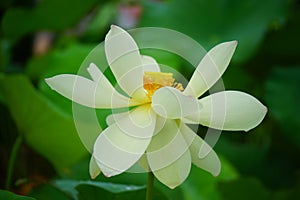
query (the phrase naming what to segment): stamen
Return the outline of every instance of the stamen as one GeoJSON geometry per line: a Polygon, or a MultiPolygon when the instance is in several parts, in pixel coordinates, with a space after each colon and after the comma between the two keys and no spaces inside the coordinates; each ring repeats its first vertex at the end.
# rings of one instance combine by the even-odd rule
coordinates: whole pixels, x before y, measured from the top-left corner
{"type": "Polygon", "coordinates": [[[144,72],[143,82],[144,84],[144,88],[147,92],[148,97],[151,98],[155,91],[161,88],[161,87],[168,86],[173,87],[181,91],[183,91],[183,87],[181,83],[174,82],[175,80],[172,73],[154,72],[144,72]]]}
{"type": "Polygon", "coordinates": [[[173,87],[179,90],[179,91],[183,91],[184,89],[181,83],[179,83],[175,82],[172,87],[173,87]]]}

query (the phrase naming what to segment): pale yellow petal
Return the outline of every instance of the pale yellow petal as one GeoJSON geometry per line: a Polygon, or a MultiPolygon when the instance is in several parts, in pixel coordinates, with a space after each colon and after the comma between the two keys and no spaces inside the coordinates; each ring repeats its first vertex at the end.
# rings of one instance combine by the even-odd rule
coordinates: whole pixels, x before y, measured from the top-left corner
{"type": "Polygon", "coordinates": [[[173,119],[180,119],[188,115],[199,112],[199,105],[196,98],[189,96],[185,95],[177,89],[172,87],[164,87],[156,91],[152,97],[152,107],[155,112],[159,115],[166,118],[173,119]]]}
{"type": "Polygon", "coordinates": [[[144,114],[139,109],[135,109],[129,113],[119,121],[113,124],[103,131],[97,139],[94,146],[94,151],[93,155],[95,158],[98,165],[103,173],[107,176],[113,176],[121,173],[127,170],[135,164],[141,157],[144,153],[150,142],[154,131],[155,126],[155,115],[149,114],[150,111],[145,111],[144,114]],[[137,115],[142,118],[138,121],[133,121],[137,115]],[[127,127],[124,128],[122,120],[127,121],[127,127]],[[128,132],[128,130],[138,131],[140,132],[128,132]],[[154,119],[148,119],[153,117],[154,119]],[[144,121],[141,119],[147,119],[144,121]]]}
{"type": "Polygon", "coordinates": [[[189,147],[193,164],[194,164],[198,167],[210,173],[214,176],[215,176],[219,175],[221,168],[221,163],[217,155],[211,147],[200,137],[193,132],[189,127],[182,123],[180,129],[181,132],[184,138],[189,142],[192,140],[192,142],[189,147]],[[200,157],[200,151],[202,151],[206,153],[206,157],[200,157]]]}
{"type": "Polygon", "coordinates": [[[191,166],[191,159],[189,151],[185,151],[184,154],[173,163],[161,169],[153,171],[154,174],[157,179],[171,189],[174,189],[185,181],[189,174],[191,166]]]}
{"type": "Polygon", "coordinates": [[[77,103],[88,107],[97,108],[115,108],[126,107],[139,104],[139,103],[131,101],[130,99],[118,93],[106,78],[104,75],[99,78],[97,82],[86,78],[81,76],[70,74],[62,74],[46,79],[46,83],[53,89],[65,97],[77,103]]]}
{"type": "Polygon", "coordinates": [[[101,172],[100,168],[99,168],[95,159],[92,155],[90,160],[89,167],[89,172],[92,179],[95,179],[101,172]]]}
{"type": "Polygon", "coordinates": [[[112,25],[110,30],[107,35],[105,39],[105,52],[108,63],[120,87],[131,97],[135,91],[143,87],[143,65],[140,53],[139,54],[139,49],[133,38],[124,30],[117,26],[112,25]]]}
{"type": "Polygon", "coordinates": [[[150,72],[160,72],[160,68],[158,64],[155,59],[149,56],[143,55],[141,56],[142,60],[143,68],[144,73],[145,71],[150,72]]]}
{"type": "Polygon", "coordinates": [[[161,169],[173,163],[177,160],[187,151],[189,147],[181,133],[178,127],[176,122],[173,120],[167,120],[165,123],[163,128],[153,138],[146,152],[148,161],[151,169],[153,171],[161,169]]]}
{"type": "Polygon", "coordinates": [[[184,94],[193,96],[197,98],[203,94],[214,84],[215,84],[225,71],[232,57],[237,45],[237,41],[228,42],[222,43],[212,48],[203,58],[200,62],[195,71],[187,86],[184,91],[184,94]]]}
{"type": "Polygon", "coordinates": [[[186,117],[187,121],[185,122],[200,124],[216,129],[223,130],[229,130],[236,131],[241,130],[248,131],[254,128],[259,125],[265,116],[267,112],[267,108],[260,102],[255,98],[247,93],[236,91],[226,91],[213,94],[199,100],[202,107],[197,114],[195,113],[186,117]]]}

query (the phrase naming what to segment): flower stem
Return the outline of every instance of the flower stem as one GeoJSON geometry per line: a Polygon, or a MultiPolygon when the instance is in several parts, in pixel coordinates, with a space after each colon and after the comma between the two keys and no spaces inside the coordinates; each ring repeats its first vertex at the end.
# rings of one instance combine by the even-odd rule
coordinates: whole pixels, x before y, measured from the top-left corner
{"type": "Polygon", "coordinates": [[[153,187],[154,181],[154,175],[151,171],[150,173],[149,171],[148,176],[147,190],[146,193],[146,200],[152,200],[153,187]]]}
{"type": "Polygon", "coordinates": [[[15,163],[16,158],[20,147],[22,142],[22,137],[23,136],[19,135],[13,145],[9,160],[8,167],[7,175],[6,180],[5,187],[8,191],[10,189],[11,185],[12,179],[15,163]]]}

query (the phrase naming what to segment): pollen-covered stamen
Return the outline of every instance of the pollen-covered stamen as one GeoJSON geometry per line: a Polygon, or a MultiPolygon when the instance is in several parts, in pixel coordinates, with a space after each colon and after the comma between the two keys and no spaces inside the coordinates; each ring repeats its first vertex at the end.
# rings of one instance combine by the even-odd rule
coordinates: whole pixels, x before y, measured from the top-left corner
{"type": "Polygon", "coordinates": [[[181,83],[174,83],[175,80],[172,73],[154,72],[144,72],[143,81],[144,88],[147,92],[148,97],[151,98],[155,91],[161,88],[161,87],[168,86],[173,87],[181,91],[183,91],[183,87],[181,83]]]}
{"type": "Polygon", "coordinates": [[[181,83],[179,83],[175,82],[173,85],[173,87],[179,90],[179,91],[183,91],[184,89],[181,83]]]}

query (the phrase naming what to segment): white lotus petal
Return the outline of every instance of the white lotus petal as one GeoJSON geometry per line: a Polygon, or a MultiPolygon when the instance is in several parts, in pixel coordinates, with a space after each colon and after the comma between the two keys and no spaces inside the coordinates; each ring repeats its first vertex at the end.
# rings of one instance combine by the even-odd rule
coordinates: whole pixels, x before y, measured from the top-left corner
{"type": "Polygon", "coordinates": [[[160,68],[158,64],[155,59],[149,56],[142,55],[141,58],[142,58],[143,70],[143,71],[154,72],[160,72],[160,68]]]}
{"type": "MultiPolygon", "coordinates": [[[[103,173],[108,177],[116,175],[121,173],[125,171],[135,164],[140,158],[143,155],[151,140],[151,136],[153,133],[155,126],[155,119],[155,115],[150,115],[154,117],[151,121],[152,122],[143,128],[145,129],[140,129],[139,137],[136,137],[129,135],[121,129],[119,127],[116,122],[106,129],[100,134],[95,143],[93,156],[94,156],[98,165],[103,173]]],[[[130,120],[126,120],[128,121],[127,127],[136,126],[136,122],[130,120]]],[[[144,115],[139,115],[143,118],[149,118],[149,113],[149,111],[145,111],[144,115]]],[[[133,110],[127,117],[122,118],[123,121],[126,118],[130,118],[134,112],[141,112],[133,110]]]]}
{"type": "MultiPolygon", "coordinates": [[[[117,119],[115,119],[116,123],[115,123],[122,131],[130,136],[138,138],[145,138],[152,137],[154,131],[156,119],[156,115],[152,110],[150,105],[146,103],[146,105],[136,107],[133,111],[128,112],[128,117],[124,117],[117,119]],[[152,131],[150,135],[145,129],[146,129],[150,128],[154,130],[152,131]]],[[[119,116],[116,117],[120,117],[120,114],[119,116]]]]}
{"type": "Polygon", "coordinates": [[[108,115],[106,119],[106,123],[109,127],[110,126],[116,122],[117,121],[123,118],[124,117],[129,115],[129,113],[127,112],[123,112],[121,113],[114,113],[110,115],[108,115]]]}
{"type": "Polygon", "coordinates": [[[195,165],[204,170],[209,172],[214,176],[215,176],[219,175],[221,168],[221,163],[217,155],[214,151],[202,138],[197,135],[188,127],[184,124],[182,122],[180,129],[181,132],[184,138],[189,142],[192,140],[192,142],[189,148],[191,155],[192,161],[195,165]],[[199,153],[200,155],[200,151],[203,151],[208,152],[204,158],[200,158],[199,153]]]}
{"type": "Polygon", "coordinates": [[[189,96],[185,95],[177,89],[172,87],[163,87],[155,92],[152,97],[152,107],[155,112],[159,115],[166,118],[173,119],[180,119],[186,116],[196,112],[196,113],[199,112],[199,105],[196,98],[189,96]]]}
{"type": "Polygon", "coordinates": [[[50,87],[65,97],[75,102],[88,107],[97,108],[113,108],[126,107],[139,104],[138,102],[134,102],[128,98],[123,96],[116,91],[112,86],[105,76],[103,76],[96,82],[81,76],[69,74],[61,74],[63,75],[58,75],[51,78],[45,80],[50,87]]]}
{"type": "Polygon", "coordinates": [[[125,31],[119,27],[113,25],[110,30],[105,39],[105,51],[107,60],[110,67],[118,83],[123,90],[130,96],[138,89],[143,87],[143,66],[141,56],[137,45],[132,37],[125,31]]]}
{"type": "Polygon", "coordinates": [[[182,156],[173,163],[170,165],[163,168],[162,169],[153,171],[154,174],[157,179],[161,182],[166,185],[170,188],[173,189],[183,183],[188,176],[190,171],[191,165],[191,159],[189,151],[186,151],[182,156]]]}
{"type": "Polygon", "coordinates": [[[248,131],[253,128],[260,124],[267,112],[267,108],[261,103],[257,99],[250,95],[242,92],[236,91],[226,91],[222,92],[219,92],[211,95],[199,100],[199,103],[203,106],[197,114],[193,114],[186,117],[189,122],[199,123],[205,126],[217,129],[224,130],[231,130],[235,131],[240,130],[248,131]]]}
{"type": "Polygon", "coordinates": [[[151,142],[146,152],[149,164],[152,171],[158,170],[166,167],[173,163],[181,157],[188,149],[188,145],[183,137],[180,132],[176,122],[173,120],[167,120],[164,125],[164,126],[158,134],[153,137],[151,142]]]}
{"type": "Polygon", "coordinates": [[[90,160],[89,167],[89,172],[92,179],[95,179],[101,172],[100,168],[98,166],[94,157],[92,155],[90,160]]]}
{"type": "MultiPolygon", "coordinates": [[[[104,77],[105,77],[98,67],[93,63],[91,63],[87,69],[87,70],[92,78],[95,82],[99,81],[104,77]]],[[[106,78],[105,79],[108,81],[106,78]]]]}
{"type": "Polygon", "coordinates": [[[222,75],[226,69],[232,57],[237,45],[237,41],[228,42],[222,43],[216,46],[209,51],[203,58],[200,62],[188,84],[184,91],[184,94],[193,96],[197,98],[207,91],[222,75]]]}
{"type": "Polygon", "coordinates": [[[156,124],[153,136],[157,134],[164,128],[165,124],[166,123],[168,119],[161,117],[158,115],[156,117],[156,124]]]}

